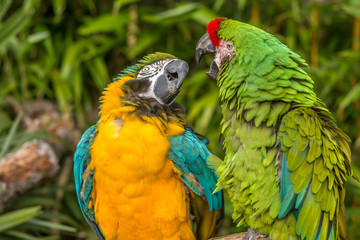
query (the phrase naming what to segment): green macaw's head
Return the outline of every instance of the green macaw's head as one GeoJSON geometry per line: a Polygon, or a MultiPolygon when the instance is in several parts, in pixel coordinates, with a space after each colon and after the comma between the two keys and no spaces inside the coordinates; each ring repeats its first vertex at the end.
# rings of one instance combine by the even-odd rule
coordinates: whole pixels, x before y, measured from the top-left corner
{"type": "Polygon", "coordinates": [[[307,66],[306,62],[298,55],[291,50],[272,35],[256,27],[237,21],[225,18],[216,18],[209,23],[207,27],[207,31],[201,38],[197,44],[196,51],[196,60],[198,64],[203,55],[211,53],[216,54],[207,74],[212,78],[216,80],[220,89],[220,94],[222,100],[240,96],[255,99],[258,101],[267,101],[282,100],[288,102],[303,102],[305,101],[314,102],[316,97],[313,91],[313,81],[303,68],[307,66]]]}
{"type": "MultiPolygon", "coordinates": [[[[272,55],[275,62],[278,53],[278,58],[283,57],[283,53],[288,53],[290,58],[301,65],[307,65],[298,55],[294,53],[272,35],[256,27],[237,21],[225,18],[216,18],[209,23],[207,27],[207,33],[204,34],[199,41],[196,48],[196,59],[198,64],[202,56],[209,53],[215,53],[215,57],[210,67],[210,71],[207,73],[211,78],[216,79],[221,69],[224,65],[231,67],[235,65],[238,67],[241,66],[249,73],[257,70],[258,64],[262,62],[267,55],[272,55]]],[[[279,64],[281,61],[279,58],[279,64]]]]}
{"type": "Polygon", "coordinates": [[[206,74],[215,80],[216,80],[219,72],[219,70],[223,61],[230,61],[234,57],[236,53],[235,51],[234,44],[230,39],[232,39],[237,35],[237,31],[232,27],[232,37],[226,34],[223,36],[219,34],[221,33],[220,29],[225,29],[220,27],[220,23],[222,26],[224,20],[229,21],[225,18],[216,18],[209,23],[207,27],[207,33],[204,34],[198,42],[196,48],[196,60],[199,65],[200,60],[203,55],[211,53],[215,53],[215,57],[212,63],[211,62],[210,71],[206,74]]]}
{"type": "Polygon", "coordinates": [[[144,99],[154,99],[162,105],[170,105],[175,99],[179,93],[184,79],[188,72],[189,68],[187,63],[169,54],[161,53],[156,53],[145,56],[139,63],[124,70],[115,81],[125,76],[130,76],[135,79],[127,81],[124,85],[124,87],[136,94],[138,96],[144,99]]]}

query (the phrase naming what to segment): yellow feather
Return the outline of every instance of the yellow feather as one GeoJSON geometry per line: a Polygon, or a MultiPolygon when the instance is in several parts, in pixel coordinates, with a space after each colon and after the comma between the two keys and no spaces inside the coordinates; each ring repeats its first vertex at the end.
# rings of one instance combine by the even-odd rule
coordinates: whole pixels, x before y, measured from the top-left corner
{"type": "Polygon", "coordinates": [[[128,113],[134,110],[134,106],[122,106],[120,99],[122,95],[121,86],[125,80],[124,79],[109,84],[108,89],[104,91],[103,102],[102,100],[100,122],[98,126],[98,133],[91,148],[92,160],[89,167],[94,170],[92,199],[94,205],[95,219],[106,239],[148,239],[152,240],[163,239],[195,239],[190,221],[189,210],[189,201],[186,196],[184,186],[180,180],[173,164],[167,157],[170,145],[167,137],[176,134],[180,134],[185,130],[178,124],[169,124],[165,126],[157,118],[149,118],[145,121],[139,119],[128,113]]]}

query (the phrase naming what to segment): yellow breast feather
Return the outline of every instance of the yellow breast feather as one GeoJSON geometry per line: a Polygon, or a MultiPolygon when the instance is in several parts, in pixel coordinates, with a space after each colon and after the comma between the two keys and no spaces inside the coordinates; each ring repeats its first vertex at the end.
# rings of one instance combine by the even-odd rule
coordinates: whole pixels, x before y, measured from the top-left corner
{"type": "Polygon", "coordinates": [[[111,83],[105,91],[102,99],[101,114],[97,137],[94,141],[91,150],[92,159],[89,167],[94,170],[93,193],[94,214],[102,232],[107,239],[195,239],[189,218],[189,200],[185,193],[184,187],[177,174],[174,166],[167,156],[170,146],[168,139],[169,135],[181,134],[184,130],[180,124],[170,123],[166,126],[153,116],[141,120],[133,111],[137,107],[129,106],[123,106],[120,99],[123,95],[121,86],[128,78],[111,83]]]}

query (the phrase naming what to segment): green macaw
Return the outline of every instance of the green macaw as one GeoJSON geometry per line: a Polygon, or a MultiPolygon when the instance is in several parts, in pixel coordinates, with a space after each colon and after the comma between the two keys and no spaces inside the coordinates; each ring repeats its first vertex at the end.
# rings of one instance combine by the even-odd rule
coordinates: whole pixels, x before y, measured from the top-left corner
{"type": "Polygon", "coordinates": [[[348,145],[349,137],[338,127],[326,106],[316,95],[313,90],[313,80],[303,69],[308,66],[303,59],[269,33],[247,24],[225,18],[217,18],[208,24],[207,31],[197,44],[196,59],[198,64],[203,54],[215,53],[215,57],[207,74],[217,80],[222,106],[223,119],[222,124],[223,145],[226,150],[226,156],[223,162],[217,162],[218,185],[218,189],[226,189],[234,207],[233,218],[240,225],[246,222],[252,232],[268,235],[272,240],[293,239],[320,240],[329,239],[346,239],[345,212],[344,201],[346,176],[352,176],[358,180],[350,165],[351,153],[348,145]]]}

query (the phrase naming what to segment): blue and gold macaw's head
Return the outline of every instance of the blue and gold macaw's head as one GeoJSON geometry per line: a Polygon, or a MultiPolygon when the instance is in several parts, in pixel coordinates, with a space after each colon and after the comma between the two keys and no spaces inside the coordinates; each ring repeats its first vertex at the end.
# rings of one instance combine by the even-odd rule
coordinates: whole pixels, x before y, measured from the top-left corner
{"type": "Polygon", "coordinates": [[[169,105],[173,103],[180,91],[184,79],[188,72],[189,68],[188,64],[185,61],[178,59],[174,56],[164,53],[156,53],[147,55],[136,64],[125,69],[119,76],[115,81],[120,79],[125,76],[129,76],[134,79],[127,81],[123,84],[123,92],[132,93],[133,97],[134,97],[149,101],[155,100],[162,105],[169,105]]]}
{"type": "Polygon", "coordinates": [[[123,70],[113,82],[107,85],[107,87],[103,92],[101,99],[100,114],[100,121],[106,121],[121,118],[131,117],[135,115],[145,121],[155,121],[158,125],[158,119],[165,128],[169,122],[183,123],[185,118],[185,109],[179,104],[174,101],[179,93],[183,82],[189,69],[188,64],[184,61],[179,59],[172,55],[164,53],[154,53],[146,56],[137,62],[138,63],[123,70]]]}

